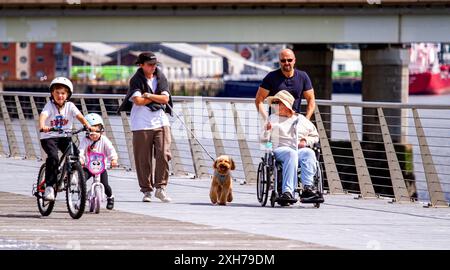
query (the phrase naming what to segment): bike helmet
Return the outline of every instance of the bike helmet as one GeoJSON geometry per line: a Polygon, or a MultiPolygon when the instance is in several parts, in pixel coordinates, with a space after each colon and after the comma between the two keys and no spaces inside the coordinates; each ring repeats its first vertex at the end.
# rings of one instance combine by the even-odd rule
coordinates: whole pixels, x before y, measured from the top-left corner
{"type": "Polygon", "coordinates": [[[52,90],[53,85],[60,84],[66,86],[69,90],[68,100],[70,98],[73,92],[73,85],[71,81],[67,78],[63,77],[55,77],[51,82],[49,88],[51,92],[52,90]]]}
{"type": "Polygon", "coordinates": [[[104,123],[102,118],[99,114],[95,113],[90,113],[86,115],[85,118],[91,127],[92,126],[99,125],[99,123],[102,127],[103,130],[104,126],[104,123]]]}

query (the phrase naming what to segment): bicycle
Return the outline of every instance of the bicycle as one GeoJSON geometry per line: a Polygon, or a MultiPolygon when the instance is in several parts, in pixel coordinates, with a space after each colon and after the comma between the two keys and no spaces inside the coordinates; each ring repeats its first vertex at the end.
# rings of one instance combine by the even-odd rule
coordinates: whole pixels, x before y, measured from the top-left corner
{"type": "MultiPolygon", "coordinates": [[[[68,212],[73,219],[79,219],[84,213],[86,201],[86,183],[83,170],[79,158],[79,156],[74,153],[74,148],[75,144],[73,138],[76,135],[81,132],[86,131],[85,127],[74,131],[70,130],[65,130],[53,128],[49,131],[56,131],[65,134],[65,136],[71,138],[70,143],[59,160],[58,167],[57,181],[54,186],[55,194],[55,199],[58,192],[66,191],[66,203],[68,212]]],[[[44,194],[46,186],[45,179],[45,174],[46,164],[44,163],[40,168],[36,184],[33,184],[32,194],[37,198],[38,209],[42,216],[46,216],[50,215],[55,205],[55,201],[48,201],[44,200],[44,194]]]]}
{"type": "Polygon", "coordinates": [[[106,169],[105,154],[101,153],[92,152],[88,151],[88,161],[86,167],[92,175],[93,181],[89,194],[89,199],[88,197],[90,207],[89,208],[91,212],[98,214],[100,211],[101,206],[101,202],[104,201],[104,190],[105,190],[104,186],[100,181],[100,176],[106,169]]]}

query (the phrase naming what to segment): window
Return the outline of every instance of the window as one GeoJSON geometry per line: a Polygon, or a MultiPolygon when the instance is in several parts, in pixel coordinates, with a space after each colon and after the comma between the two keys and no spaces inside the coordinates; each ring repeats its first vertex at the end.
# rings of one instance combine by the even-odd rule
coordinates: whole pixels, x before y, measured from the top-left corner
{"type": "Polygon", "coordinates": [[[8,63],[10,58],[8,57],[10,56],[2,56],[2,63],[8,63]]]}
{"type": "Polygon", "coordinates": [[[36,60],[39,64],[40,63],[44,62],[44,57],[42,56],[37,56],[36,60]]]}
{"type": "Polygon", "coordinates": [[[54,54],[62,54],[63,52],[63,50],[62,43],[55,43],[54,52],[54,54]]]}
{"type": "Polygon", "coordinates": [[[8,78],[9,76],[9,72],[7,71],[3,71],[1,75],[1,79],[4,80],[8,78]]]}
{"type": "Polygon", "coordinates": [[[27,61],[27,57],[23,56],[21,57],[20,58],[20,62],[22,63],[26,63],[27,61]]]}
{"type": "Polygon", "coordinates": [[[345,71],[345,64],[338,64],[338,71],[345,71]]]}
{"type": "Polygon", "coordinates": [[[4,42],[6,43],[2,43],[2,48],[4,49],[8,49],[9,47],[9,43],[8,43],[4,42]]]}
{"type": "Polygon", "coordinates": [[[26,48],[27,47],[27,43],[23,42],[20,43],[20,48],[26,48]]]}
{"type": "Polygon", "coordinates": [[[36,72],[36,77],[39,79],[43,78],[44,76],[45,75],[43,71],[40,70],[36,72]]]}
{"type": "Polygon", "coordinates": [[[37,49],[41,49],[44,48],[44,43],[40,42],[38,43],[36,43],[36,47],[37,49]]]}
{"type": "Polygon", "coordinates": [[[21,71],[20,74],[20,78],[23,79],[27,79],[28,73],[25,71],[21,71]]]}

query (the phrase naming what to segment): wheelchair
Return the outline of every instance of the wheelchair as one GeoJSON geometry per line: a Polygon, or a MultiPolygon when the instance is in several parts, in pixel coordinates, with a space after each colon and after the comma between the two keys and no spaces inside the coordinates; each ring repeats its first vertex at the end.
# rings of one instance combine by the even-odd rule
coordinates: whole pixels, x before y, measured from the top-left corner
{"type": "MultiPolygon", "coordinates": [[[[282,166],[275,158],[273,151],[272,152],[266,153],[259,164],[257,174],[257,198],[263,208],[266,205],[270,194],[270,203],[273,208],[277,202],[282,205],[284,204],[280,199],[282,183],[282,166]]],[[[319,208],[320,204],[324,202],[323,193],[323,172],[319,160],[321,151],[319,142],[312,147],[316,155],[316,164],[317,168],[316,173],[314,176],[314,185],[317,191],[317,197],[310,199],[303,199],[302,197],[303,187],[301,181],[301,175],[300,177],[301,168],[297,171],[298,185],[294,193],[298,193],[301,203],[309,203],[314,205],[314,207],[319,208]]]]}

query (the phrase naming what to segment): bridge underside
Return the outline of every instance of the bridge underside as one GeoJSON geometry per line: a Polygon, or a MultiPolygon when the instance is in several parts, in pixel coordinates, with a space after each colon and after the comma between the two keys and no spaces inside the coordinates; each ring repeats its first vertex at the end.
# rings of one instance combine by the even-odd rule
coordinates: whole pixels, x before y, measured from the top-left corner
{"type": "Polygon", "coordinates": [[[272,6],[267,5],[249,6],[206,6],[202,5],[180,6],[88,6],[81,5],[49,6],[26,5],[22,6],[3,5],[0,8],[0,40],[11,42],[41,42],[97,41],[110,42],[156,42],[261,43],[400,43],[423,42],[450,42],[450,6],[445,4],[426,6],[384,6],[372,5],[348,6],[272,6]]]}

